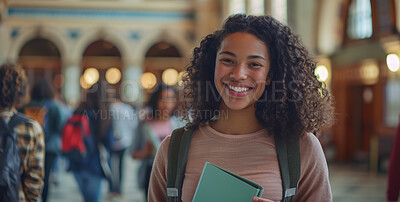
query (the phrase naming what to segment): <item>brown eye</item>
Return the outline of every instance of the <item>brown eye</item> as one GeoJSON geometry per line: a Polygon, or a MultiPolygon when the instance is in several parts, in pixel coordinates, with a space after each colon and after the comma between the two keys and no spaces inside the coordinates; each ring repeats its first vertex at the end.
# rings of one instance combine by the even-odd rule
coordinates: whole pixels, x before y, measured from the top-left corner
{"type": "Polygon", "coordinates": [[[220,60],[222,63],[227,65],[235,63],[234,62],[234,61],[230,59],[224,58],[225,59],[220,59],[220,60]]]}
{"type": "Polygon", "coordinates": [[[253,68],[258,68],[262,67],[262,64],[255,62],[251,63],[248,65],[253,68]]]}

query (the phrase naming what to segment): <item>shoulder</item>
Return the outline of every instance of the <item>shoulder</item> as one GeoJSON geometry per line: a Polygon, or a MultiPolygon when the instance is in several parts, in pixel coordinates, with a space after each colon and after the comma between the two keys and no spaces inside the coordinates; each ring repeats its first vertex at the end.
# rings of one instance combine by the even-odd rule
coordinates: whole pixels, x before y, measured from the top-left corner
{"type": "Polygon", "coordinates": [[[164,151],[168,152],[169,145],[170,143],[171,135],[170,135],[165,138],[164,139],[161,143],[159,149],[160,150],[166,150],[164,151]]]}
{"type": "Polygon", "coordinates": [[[171,135],[170,135],[165,138],[164,139],[161,143],[157,151],[156,158],[157,163],[166,165],[168,161],[168,152],[170,143],[171,135]]]}
{"type": "Polygon", "coordinates": [[[32,127],[32,128],[35,132],[39,132],[42,131],[42,128],[39,123],[35,120],[30,119],[28,122],[28,125],[29,123],[32,127]]]}
{"type": "Polygon", "coordinates": [[[174,130],[173,129],[172,133],[162,140],[161,144],[160,142],[159,152],[164,154],[168,155],[168,152],[172,135],[176,135],[179,133],[182,134],[183,134],[184,130],[183,128],[178,128],[174,130]],[[178,133],[177,134],[174,134],[174,133],[178,133]]]}
{"type": "Polygon", "coordinates": [[[34,137],[39,137],[43,136],[43,130],[41,126],[36,120],[29,118],[22,114],[18,114],[18,116],[20,116],[26,120],[15,127],[15,131],[20,135],[34,137]]]}
{"type": "Polygon", "coordinates": [[[299,141],[300,147],[300,154],[301,164],[302,168],[318,164],[326,164],[326,161],[324,153],[321,145],[318,139],[314,134],[310,133],[307,133],[302,136],[301,136],[299,141]]]}
{"type": "Polygon", "coordinates": [[[306,133],[301,136],[300,137],[299,141],[300,145],[300,150],[303,151],[308,151],[310,152],[318,150],[318,151],[321,150],[322,152],[322,148],[320,143],[318,139],[314,134],[310,133],[306,133]]]}
{"type": "MultiPolygon", "coordinates": [[[[164,159],[168,159],[168,153],[170,145],[170,141],[171,141],[172,134],[170,135],[169,135],[165,138],[164,139],[160,144],[157,154],[158,155],[162,158],[164,159]]],[[[184,132],[183,131],[183,128],[178,128],[173,131],[177,131],[181,130],[182,131],[178,133],[184,132]]]]}
{"type": "Polygon", "coordinates": [[[300,137],[300,155],[301,165],[302,171],[310,170],[311,169],[322,168],[322,170],[327,170],[327,165],[325,156],[321,145],[318,139],[314,134],[310,133],[307,133],[300,137]]]}
{"type": "Polygon", "coordinates": [[[301,164],[299,184],[298,186],[299,188],[295,201],[332,201],[332,195],[329,180],[329,173],[327,163],[320,143],[317,137],[311,133],[307,133],[300,137],[300,158],[301,164]]]}
{"type": "Polygon", "coordinates": [[[19,113],[15,115],[18,116],[23,119],[25,120],[16,127],[18,127],[22,125],[27,125],[33,129],[34,131],[38,131],[42,130],[42,129],[41,125],[37,121],[33,119],[28,117],[25,115],[21,113],[19,113]]]}

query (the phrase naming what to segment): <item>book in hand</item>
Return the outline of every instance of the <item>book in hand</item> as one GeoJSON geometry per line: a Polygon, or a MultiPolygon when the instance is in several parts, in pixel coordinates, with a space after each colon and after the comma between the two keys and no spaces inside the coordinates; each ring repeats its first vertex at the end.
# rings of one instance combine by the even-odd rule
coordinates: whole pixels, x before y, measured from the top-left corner
{"type": "Polygon", "coordinates": [[[208,162],[206,162],[196,189],[192,202],[219,202],[223,201],[236,202],[251,202],[253,197],[256,196],[261,197],[264,190],[262,186],[258,184],[224,169],[213,164],[208,162]]]}

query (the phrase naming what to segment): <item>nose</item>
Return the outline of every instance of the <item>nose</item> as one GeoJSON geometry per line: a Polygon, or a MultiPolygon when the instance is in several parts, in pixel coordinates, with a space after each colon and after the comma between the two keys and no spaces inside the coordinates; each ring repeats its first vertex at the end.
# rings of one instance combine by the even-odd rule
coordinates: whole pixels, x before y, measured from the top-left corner
{"type": "Polygon", "coordinates": [[[241,63],[239,64],[233,68],[231,73],[230,75],[232,79],[241,80],[243,80],[247,78],[247,74],[246,65],[241,63]]]}

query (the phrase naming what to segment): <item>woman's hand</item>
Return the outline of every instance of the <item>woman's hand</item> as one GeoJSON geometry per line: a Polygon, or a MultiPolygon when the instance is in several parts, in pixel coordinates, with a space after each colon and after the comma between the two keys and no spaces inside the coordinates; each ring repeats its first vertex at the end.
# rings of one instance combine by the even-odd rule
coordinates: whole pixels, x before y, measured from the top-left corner
{"type": "Polygon", "coordinates": [[[252,201],[253,199],[253,202],[275,202],[271,200],[258,197],[253,197],[252,201]]]}

